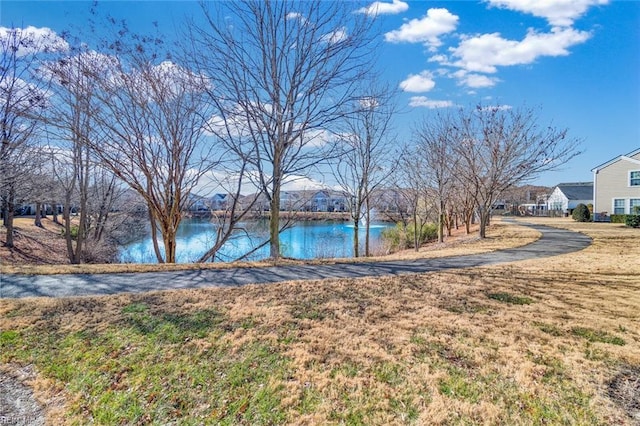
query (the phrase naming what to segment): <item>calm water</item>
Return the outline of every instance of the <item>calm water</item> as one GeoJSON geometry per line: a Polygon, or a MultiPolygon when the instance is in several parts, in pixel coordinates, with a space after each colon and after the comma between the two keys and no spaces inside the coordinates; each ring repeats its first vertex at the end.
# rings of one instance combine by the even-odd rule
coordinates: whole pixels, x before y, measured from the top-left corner
{"type": "MultiPolygon", "coordinates": [[[[352,241],[353,237],[353,225],[345,222],[330,221],[322,222],[309,221],[299,223],[281,234],[281,252],[286,257],[302,259],[343,257],[353,257],[352,241]]],[[[182,263],[195,261],[210,248],[215,240],[215,225],[207,220],[199,219],[185,219],[181,224],[177,238],[177,261],[182,263]]],[[[249,251],[268,239],[268,221],[252,221],[244,223],[245,232],[237,232],[221,251],[221,260],[230,261],[249,251]]],[[[150,236],[144,239],[127,245],[120,249],[120,261],[132,263],[155,263],[156,261],[150,236]]],[[[382,231],[389,224],[371,224],[371,243],[373,247],[379,239],[382,231]]],[[[258,260],[268,257],[268,244],[249,258],[249,260],[258,260]]],[[[364,228],[360,228],[360,236],[362,247],[364,244],[364,228]]]]}

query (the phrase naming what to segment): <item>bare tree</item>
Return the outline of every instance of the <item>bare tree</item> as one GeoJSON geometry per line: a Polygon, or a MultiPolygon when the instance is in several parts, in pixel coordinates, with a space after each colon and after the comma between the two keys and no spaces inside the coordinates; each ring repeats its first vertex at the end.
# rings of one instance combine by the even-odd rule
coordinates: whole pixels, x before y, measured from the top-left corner
{"type": "Polygon", "coordinates": [[[493,205],[508,188],[532,180],[544,172],[557,169],[580,153],[579,148],[580,140],[569,137],[567,129],[558,129],[552,126],[540,126],[535,111],[527,107],[515,109],[497,106],[489,108],[480,105],[470,109],[460,109],[458,116],[452,123],[451,143],[455,148],[455,155],[459,158],[460,164],[456,171],[456,176],[462,184],[472,192],[480,220],[479,236],[485,238],[493,205]]]}
{"type": "Polygon", "coordinates": [[[369,245],[371,214],[371,198],[374,192],[380,187],[395,170],[397,163],[391,160],[398,157],[391,144],[390,125],[395,112],[395,106],[393,102],[393,94],[389,88],[383,88],[372,92],[358,100],[353,112],[345,117],[345,126],[340,138],[340,154],[333,169],[333,175],[347,196],[347,202],[351,217],[354,223],[354,238],[353,243],[354,257],[359,257],[359,231],[361,221],[365,226],[365,257],[370,255],[369,245]]]}
{"type": "Polygon", "coordinates": [[[90,199],[90,184],[99,167],[91,148],[92,144],[96,145],[97,134],[95,131],[96,123],[93,118],[98,115],[95,99],[96,87],[94,83],[96,76],[103,75],[107,69],[100,55],[81,47],[73,50],[74,56],[65,56],[44,64],[42,72],[52,78],[50,104],[46,116],[50,138],[58,144],[57,148],[51,147],[51,152],[57,164],[53,168],[64,193],[63,214],[67,249],[69,261],[75,264],[83,261],[86,241],[89,237],[90,199]],[[72,225],[71,208],[78,211],[77,223],[72,225]]]}
{"type": "Polygon", "coordinates": [[[50,199],[51,195],[56,191],[56,186],[54,180],[49,171],[49,167],[48,157],[45,150],[40,147],[35,147],[28,150],[29,163],[24,164],[25,169],[21,175],[19,191],[28,203],[35,203],[35,212],[34,225],[41,228],[43,227],[42,220],[43,216],[46,217],[47,211],[47,203],[50,199]]]}
{"type": "Polygon", "coordinates": [[[452,209],[456,217],[456,230],[458,226],[458,220],[461,219],[465,227],[466,234],[471,234],[471,224],[473,223],[475,210],[475,204],[474,193],[460,183],[457,178],[453,183],[451,190],[452,192],[451,197],[448,197],[449,201],[452,205],[452,209]]]}
{"type": "Polygon", "coordinates": [[[217,170],[223,177],[216,180],[217,186],[224,191],[225,199],[223,205],[216,210],[211,207],[212,221],[216,228],[216,235],[215,240],[211,246],[198,260],[198,262],[215,261],[219,256],[219,251],[226,243],[232,239],[236,231],[243,231],[244,227],[241,224],[243,220],[257,202],[259,194],[255,194],[250,196],[243,196],[242,191],[247,177],[245,173],[246,161],[242,156],[236,159],[241,162],[237,175],[232,169],[221,173],[220,169],[217,170]]]}
{"type": "Polygon", "coordinates": [[[60,39],[49,31],[40,31],[34,28],[0,28],[0,191],[2,198],[2,208],[4,224],[6,228],[6,247],[13,247],[13,221],[18,181],[26,168],[26,162],[30,160],[28,152],[37,142],[40,117],[46,106],[46,90],[42,80],[35,77],[36,72],[41,56],[66,47],[60,39]]]}
{"type": "Polygon", "coordinates": [[[432,188],[437,196],[438,216],[438,242],[444,242],[444,230],[446,219],[446,209],[452,194],[458,159],[454,152],[453,134],[455,130],[450,115],[439,113],[434,117],[424,120],[414,131],[414,136],[417,140],[418,155],[424,158],[424,177],[429,181],[425,184],[432,188]]]}
{"type": "MultiPolygon", "coordinates": [[[[421,151],[418,147],[410,147],[404,146],[398,158],[398,165],[397,172],[393,175],[396,182],[396,192],[404,199],[404,203],[408,206],[413,226],[413,246],[415,251],[419,251],[421,244],[421,232],[424,225],[428,222],[433,208],[432,203],[434,197],[432,189],[429,184],[431,179],[428,176],[429,171],[425,159],[421,151]]],[[[405,230],[407,225],[405,222],[405,230]]]]}
{"type": "Polygon", "coordinates": [[[257,177],[256,183],[270,203],[270,258],[280,257],[280,222],[281,186],[288,175],[307,175],[315,165],[333,156],[330,127],[345,114],[344,107],[352,104],[357,94],[357,83],[363,80],[368,68],[371,42],[370,21],[365,15],[354,14],[349,2],[329,2],[318,0],[285,1],[253,0],[242,2],[215,2],[213,10],[203,5],[207,26],[191,25],[190,41],[192,49],[191,56],[210,79],[210,100],[217,109],[217,121],[238,123],[243,137],[225,138],[223,134],[218,135],[229,144],[232,152],[248,160],[248,173],[257,177]]]}
{"type": "Polygon", "coordinates": [[[162,43],[158,38],[148,38],[129,34],[125,27],[121,29],[113,43],[106,43],[110,58],[108,75],[91,75],[98,89],[94,95],[99,107],[95,109],[94,117],[102,137],[90,141],[90,146],[104,166],[146,200],[154,249],[158,262],[174,263],[176,259],[176,237],[179,225],[190,202],[190,195],[202,176],[211,170],[215,163],[212,153],[215,146],[205,144],[205,125],[211,114],[205,91],[208,81],[201,76],[169,60],[158,50],[162,43]],[[158,233],[160,233],[164,249],[162,253],[158,233]]]}

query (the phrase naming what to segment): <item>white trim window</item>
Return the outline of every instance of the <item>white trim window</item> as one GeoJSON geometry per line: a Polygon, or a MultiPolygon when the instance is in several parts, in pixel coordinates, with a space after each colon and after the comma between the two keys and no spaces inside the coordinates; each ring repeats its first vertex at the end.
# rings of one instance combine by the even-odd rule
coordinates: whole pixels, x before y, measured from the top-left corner
{"type": "Polygon", "coordinates": [[[613,214],[619,215],[621,214],[625,214],[625,211],[626,199],[613,199],[613,214]]]}
{"type": "Polygon", "coordinates": [[[637,199],[631,198],[630,201],[629,213],[632,214],[640,214],[640,198],[635,198],[637,199]]]}
{"type": "Polygon", "coordinates": [[[640,186],[640,170],[636,170],[632,171],[629,171],[629,186],[631,187],[640,186]]]}

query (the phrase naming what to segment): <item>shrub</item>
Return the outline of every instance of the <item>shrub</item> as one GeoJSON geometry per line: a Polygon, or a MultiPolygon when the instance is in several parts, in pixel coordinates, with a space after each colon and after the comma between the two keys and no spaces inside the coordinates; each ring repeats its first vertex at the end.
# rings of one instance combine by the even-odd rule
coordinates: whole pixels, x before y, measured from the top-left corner
{"type": "MultiPolygon", "coordinates": [[[[382,238],[390,247],[392,251],[410,248],[414,248],[414,224],[412,223],[406,226],[402,223],[397,223],[395,227],[383,230],[382,234],[382,238]]],[[[430,224],[423,224],[420,231],[419,240],[419,245],[437,239],[437,225],[429,223],[430,224]]]]}
{"type": "Polygon", "coordinates": [[[572,216],[575,221],[582,222],[586,222],[590,221],[591,217],[591,215],[589,209],[586,205],[581,203],[577,205],[575,209],[573,211],[572,216]]]}
{"type": "Polygon", "coordinates": [[[640,226],[640,215],[626,215],[625,218],[625,225],[631,227],[635,228],[639,228],[640,226]]]}
{"type": "MultiPolygon", "coordinates": [[[[74,225],[73,224],[70,228],[70,231],[71,239],[76,240],[78,236],[79,228],[78,226],[74,225]]],[[[66,234],[64,227],[61,231],[61,234],[63,237],[67,235],[66,234]]]]}
{"type": "Polygon", "coordinates": [[[614,214],[610,215],[610,222],[613,223],[625,223],[626,217],[626,215],[622,214],[614,214]]]}

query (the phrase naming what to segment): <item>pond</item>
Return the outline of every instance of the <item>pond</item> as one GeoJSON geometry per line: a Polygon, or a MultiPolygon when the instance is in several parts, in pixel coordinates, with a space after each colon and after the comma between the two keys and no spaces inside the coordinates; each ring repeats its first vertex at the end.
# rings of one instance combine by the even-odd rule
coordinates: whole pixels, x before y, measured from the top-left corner
{"type": "MultiPolygon", "coordinates": [[[[289,258],[306,259],[353,257],[353,223],[338,221],[302,221],[281,233],[280,240],[282,255],[289,258]]],[[[194,262],[210,248],[215,240],[216,225],[206,219],[184,219],[178,231],[176,256],[179,263],[194,262]]],[[[237,231],[220,251],[220,261],[231,261],[246,253],[268,239],[268,221],[246,221],[242,225],[245,231],[237,231]]],[[[135,241],[120,248],[119,261],[126,263],[156,263],[151,237],[147,236],[141,240],[135,241]]],[[[371,247],[376,247],[379,243],[383,229],[391,225],[387,223],[372,223],[370,231],[371,247]]],[[[267,244],[246,260],[259,260],[268,257],[269,249],[267,244]]],[[[360,227],[361,248],[364,246],[364,228],[360,227]]]]}

